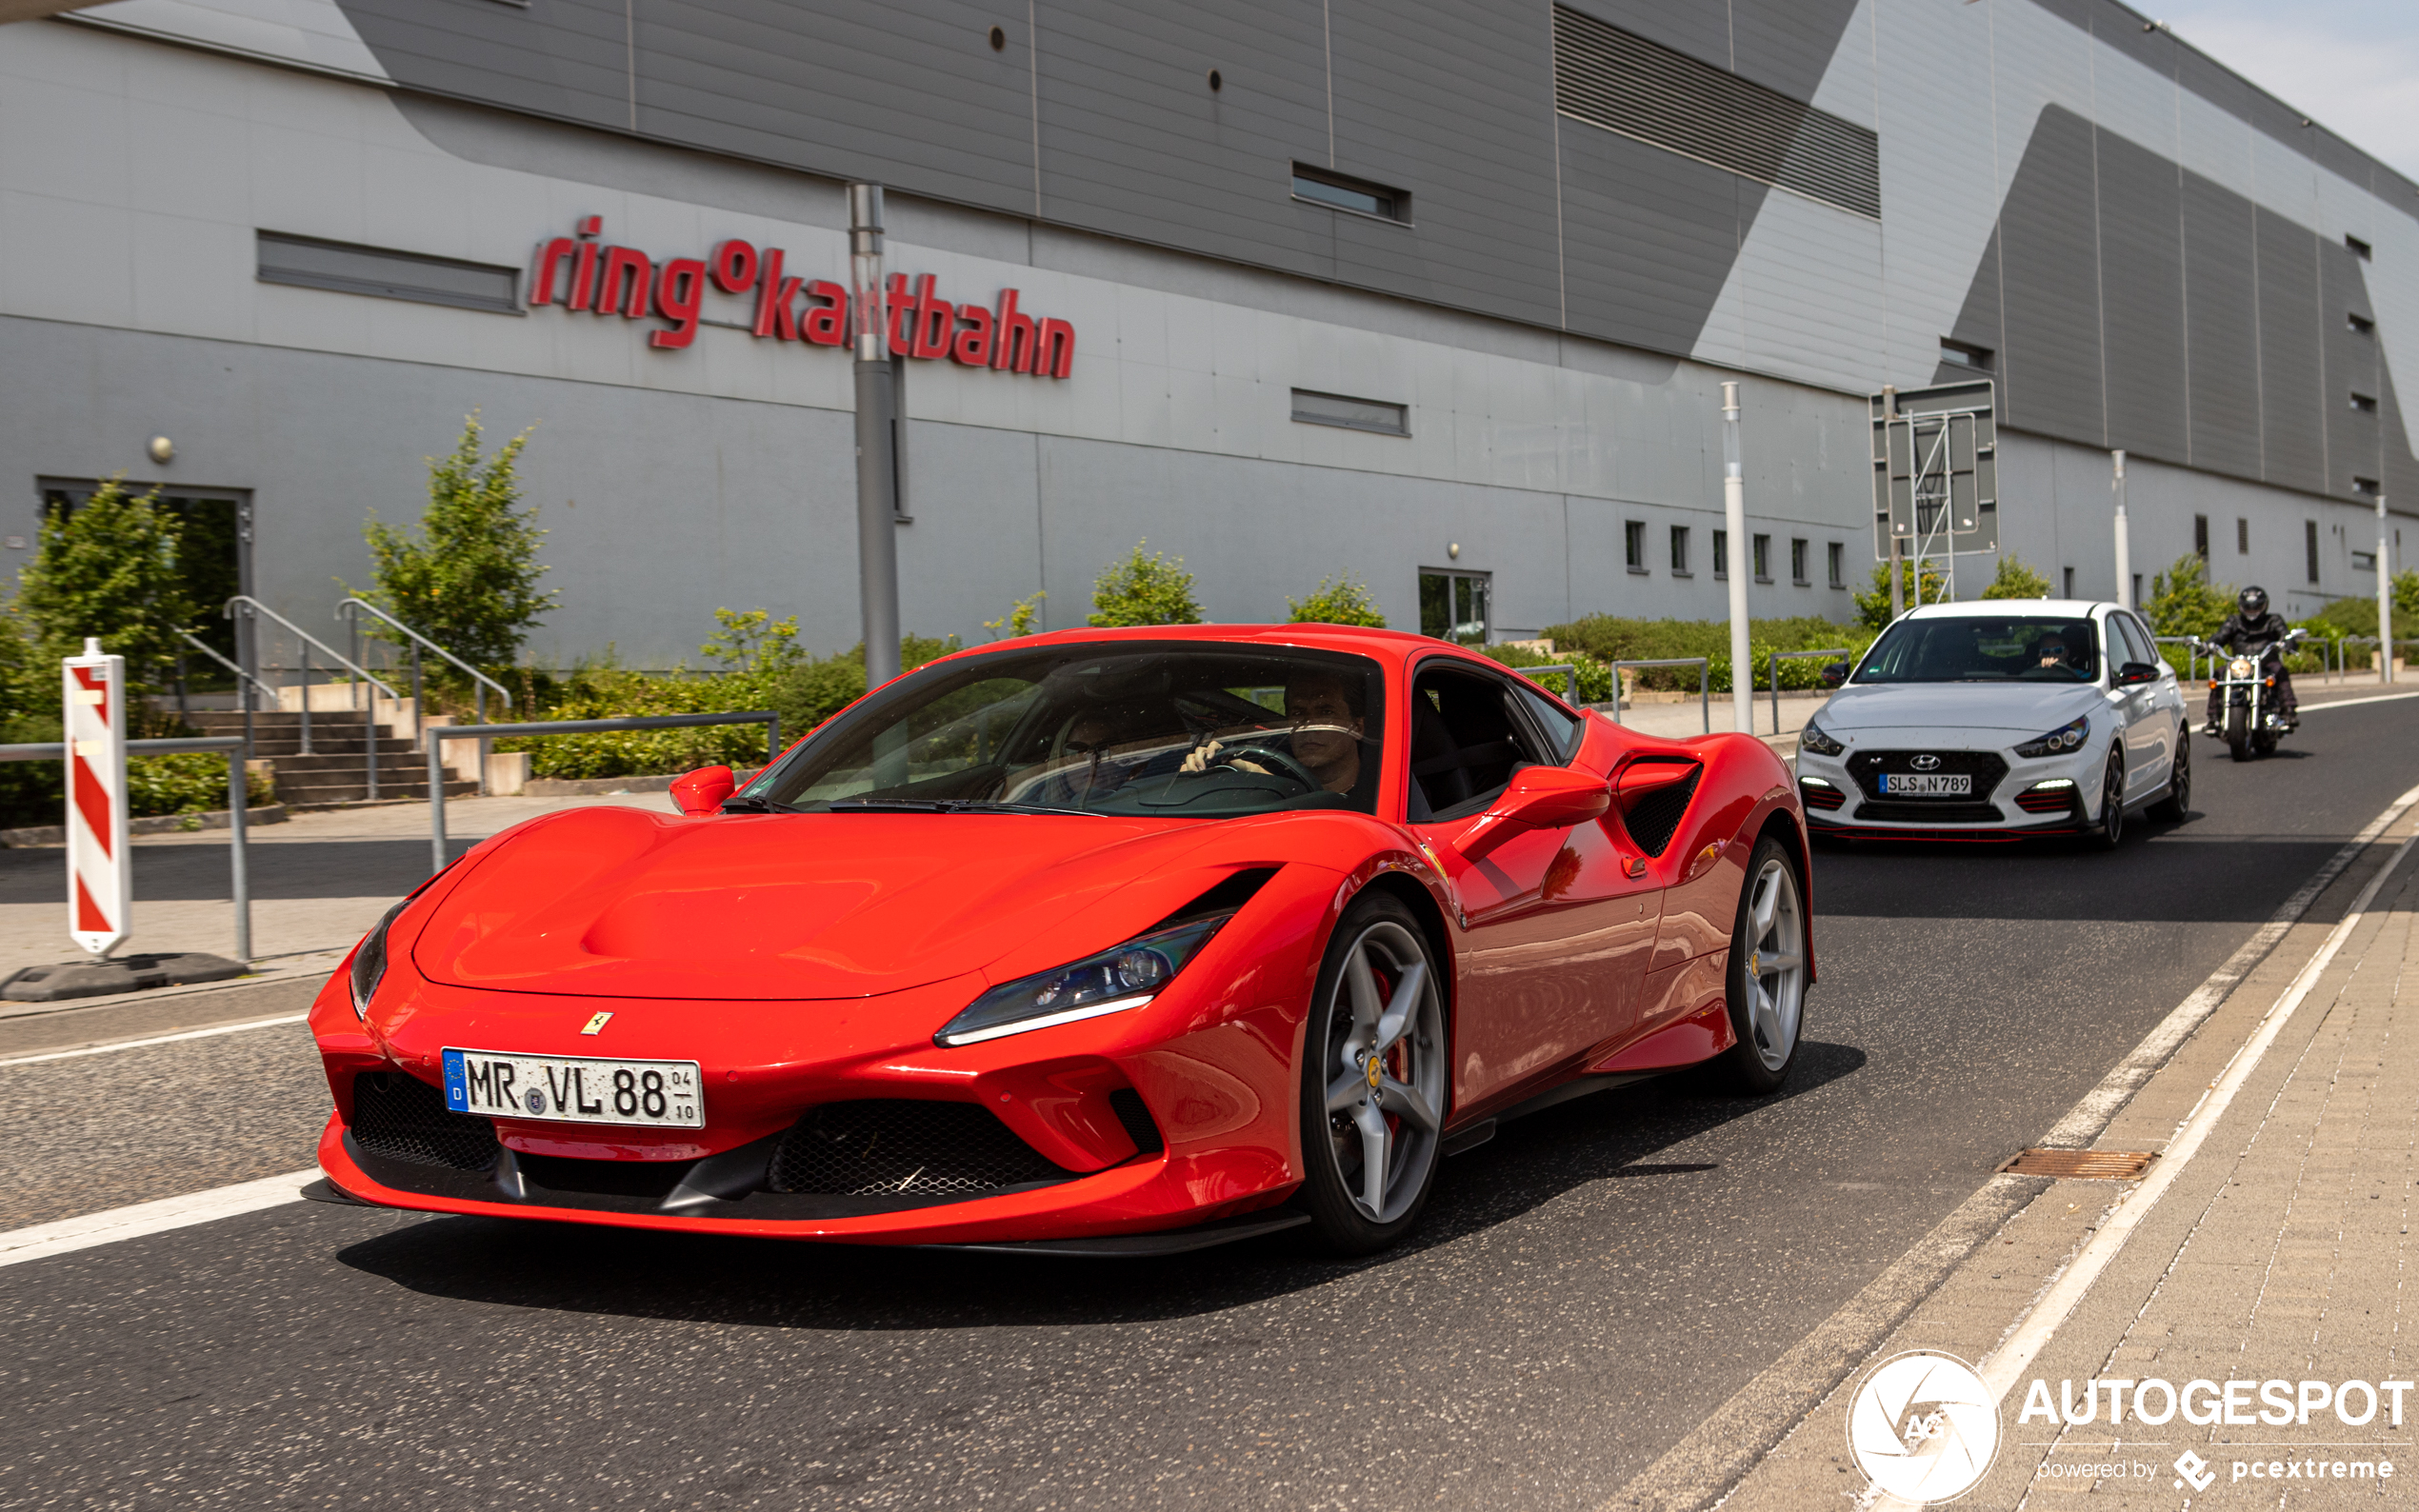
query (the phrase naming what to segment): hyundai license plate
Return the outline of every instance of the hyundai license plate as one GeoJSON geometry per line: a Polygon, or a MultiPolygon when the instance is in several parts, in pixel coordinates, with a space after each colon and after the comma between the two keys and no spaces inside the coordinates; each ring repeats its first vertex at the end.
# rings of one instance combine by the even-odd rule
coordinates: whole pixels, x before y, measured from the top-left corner
{"type": "Polygon", "coordinates": [[[462,1113],[566,1122],[691,1128],[704,1126],[699,1066],[695,1062],[525,1055],[447,1047],[443,1052],[444,1088],[448,1108],[462,1113]]]}
{"type": "Polygon", "coordinates": [[[1937,774],[1884,773],[1880,775],[1881,792],[1886,796],[1934,797],[1971,796],[1971,774],[1937,774]]]}

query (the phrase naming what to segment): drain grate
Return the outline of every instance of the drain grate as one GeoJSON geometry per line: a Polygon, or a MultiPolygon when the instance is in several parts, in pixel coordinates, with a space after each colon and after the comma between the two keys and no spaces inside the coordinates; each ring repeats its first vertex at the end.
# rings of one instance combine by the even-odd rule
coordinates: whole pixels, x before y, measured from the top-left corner
{"type": "Polygon", "coordinates": [[[2000,1167],[2001,1173],[2066,1179],[2110,1181],[2139,1181],[2156,1157],[2154,1152],[2111,1151],[2036,1147],[2026,1149],[2000,1167]]]}

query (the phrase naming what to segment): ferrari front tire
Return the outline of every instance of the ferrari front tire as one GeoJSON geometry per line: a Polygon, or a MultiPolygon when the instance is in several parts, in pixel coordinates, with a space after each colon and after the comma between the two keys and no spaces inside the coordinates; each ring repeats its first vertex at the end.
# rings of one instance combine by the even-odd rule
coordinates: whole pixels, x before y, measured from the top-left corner
{"type": "Polygon", "coordinates": [[[1348,908],[1330,942],[1316,983],[1303,1046],[1301,1124],[1305,1179],[1298,1198],[1319,1244],[1336,1254],[1366,1254],[1389,1245],[1414,1225],[1429,1197],[1441,1158],[1442,1127],[1448,1109],[1448,1044],[1438,970],[1426,936],[1408,908],[1391,897],[1365,895],[1348,908]]]}
{"type": "Polygon", "coordinates": [[[1756,1096],[1775,1091],[1786,1082],[1800,1044],[1807,979],[1805,913],[1797,871],[1789,852],[1778,839],[1767,834],[1752,851],[1738,906],[1728,974],[1728,1005],[1736,1043],[1719,1063],[1736,1088],[1756,1096]]]}

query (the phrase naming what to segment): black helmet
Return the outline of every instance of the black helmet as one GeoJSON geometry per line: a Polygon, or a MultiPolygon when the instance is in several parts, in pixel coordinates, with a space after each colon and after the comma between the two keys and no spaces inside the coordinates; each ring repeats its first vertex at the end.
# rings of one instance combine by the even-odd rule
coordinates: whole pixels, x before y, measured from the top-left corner
{"type": "Polygon", "coordinates": [[[2238,597],[2238,607],[2243,617],[2248,620],[2256,620],[2266,616],[2269,607],[2269,593],[2262,587],[2254,585],[2242,590],[2238,597]]]}

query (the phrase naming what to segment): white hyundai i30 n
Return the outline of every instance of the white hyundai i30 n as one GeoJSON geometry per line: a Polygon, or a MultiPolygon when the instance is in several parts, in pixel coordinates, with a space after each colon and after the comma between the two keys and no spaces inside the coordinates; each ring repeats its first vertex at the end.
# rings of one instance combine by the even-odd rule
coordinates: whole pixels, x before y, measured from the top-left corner
{"type": "Polygon", "coordinates": [[[2062,835],[2085,836],[2111,849],[2121,842],[2129,812],[2148,808],[2159,817],[2181,819],[2189,809],[2190,787],[2189,725],[2182,688],[2140,618],[2116,605],[2069,600],[2002,600],[1921,607],[1892,624],[1853,666],[1828,669],[1840,685],[1800,734],[1797,772],[1809,831],[1829,838],[1998,841],[2062,835]]]}

